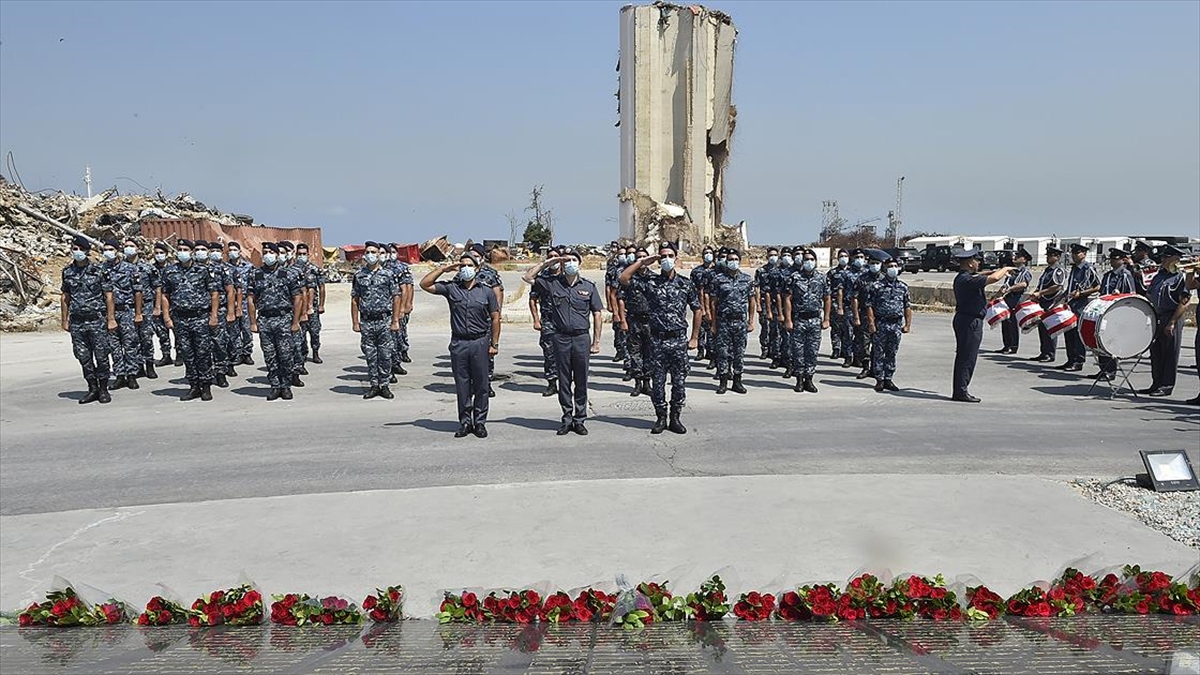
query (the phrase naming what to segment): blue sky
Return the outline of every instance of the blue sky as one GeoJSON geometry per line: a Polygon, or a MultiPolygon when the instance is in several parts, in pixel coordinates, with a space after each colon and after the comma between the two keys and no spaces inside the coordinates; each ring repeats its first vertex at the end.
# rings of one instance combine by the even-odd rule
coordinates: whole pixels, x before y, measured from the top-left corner
{"type": "MultiPolygon", "coordinates": [[[[141,191],[130,179],[281,226],[321,225],[327,244],[375,238],[418,240],[446,232],[454,239],[507,237],[506,213],[523,209],[531,185],[542,184],[565,241],[604,241],[616,235],[619,147],[616,113],[619,2],[440,3],[24,2],[0,1],[0,151],[13,153],[26,187],[83,191],[83,166],[91,164],[95,186],[141,191]]],[[[1014,235],[1160,233],[1200,234],[1200,2],[815,3],[723,2],[710,5],[731,13],[738,28],[734,99],[739,111],[728,183],[726,222],[747,219],[754,243],[809,241],[819,230],[822,199],[836,199],[850,221],[884,215],[894,205],[896,177],[905,175],[905,228],[1014,235]]]]}

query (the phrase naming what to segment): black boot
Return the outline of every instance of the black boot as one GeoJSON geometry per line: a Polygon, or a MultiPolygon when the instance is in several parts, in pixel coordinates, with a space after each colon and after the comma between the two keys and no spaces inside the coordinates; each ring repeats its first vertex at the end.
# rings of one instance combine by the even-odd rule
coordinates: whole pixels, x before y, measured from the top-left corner
{"type": "Polygon", "coordinates": [[[397,361],[393,363],[392,369],[392,373],[395,374],[400,374],[399,372],[401,368],[401,365],[399,361],[397,361]]]}
{"type": "Polygon", "coordinates": [[[139,365],[138,369],[134,376],[137,377],[146,377],[146,365],[147,364],[143,363],[139,365]]]}
{"type": "Polygon", "coordinates": [[[670,431],[677,434],[686,434],[687,430],[680,420],[680,411],[675,411],[670,414],[668,427],[666,428],[670,431]]]}
{"type": "Polygon", "coordinates": [[[404,363],[410,363],[411,359],[407,351],[400,353],[399,360],[404,363]]]}
{"type": "Polygon", "coordinates": [[[280,397],[284,400],[293,400],[293,393],[289,387],[284,387],[280,392],[280,397]]]}
{"type": "Polygon", "coordinates": [[[218,387],[225,388],[229,386],[228,382],[227,377],[224,373],[215,373],[214,376],[214,382],[218,387]]]}
{"type": "Polygon", "coordinates": [[[819,392],[817,388],[813,382],[812,376],[805,376],[803,382],[803,387],[806,392],[815,393],[819,392]]]}
{"type": "Polygon", "coordinates": [[[319,350],[313,347],[312,354],[312,359],[311,359],[314,364],[323,364],[323,360],[319,357],[319,350]]]}
{"type": "Polygon", "coordinates": [[[244,365],[254,365],[253,358],[248,354],[242,358],[241,363],[244,365]]]}
{"type": "Polygon", "coordinates": [[[380,388],[376,385],[372,385],[363,396],[363,400],[368,400],[378,396],[380,392],[380,388]]]}
{"type": "Polygon", "coordinates": [[[140,388],[140,387],[135,376],[128,376],[126,382],[126,386],[128,389],[135,390],[140,388]]]}
{"type": "Polygon", "coordinates": [[[301,381],[299,373],[292,374],[291,382],[291,386],[298,387],[303,387],[306,385],[301,381]]]}
{"type": "Polygon", "coordinates": [[[633,380],[633,374],[627,370],[623,372],[622,381],[627,382],[633,380]]]}
{"type": "Polygon", "coordinates": [[[742,382],[742,375],[738,374],[733,376],[733,383],[731,387],[732,391],[739,394],[743,394],[748,393],[742,382]]]}
{"type": "Polygon", "coordinates": [[[645,378],[642,382],[642,386],[641,391],[644,395],[648,396],[652,396],[652,387],[650,378],[645,378]]]}
{"type": "Polygon", "coordinates": [[[841,366],[843,368],[850,368],[853,364],[853,360],[850,356],[846,356],[841,366]]]}
{"type": "Polygon", "coordinates": [[[88,390],[86,395],[77,402],[80,404],[85,404],[97,401],[99,397],[99,388],[96,379],[87,379],[88,385],[88,390]]]}
{"type": "Polygon", "coordinates": [[[856,376],[856,379],[865,379],[870,376],[869,368],[864,366],[856,376]]]}
{"type": "Polygon", "coordinates": [[[795,386],[793,388],[794,392],[800,393],[804,391],[803,384],[803,377],[797,377],[795,386]]]}
{"type": "Polygon", "coordinates": [[[169,366],[173,364],[173,361],[169,352],[164,352],[163,356],[152,364],[159,367],[169,366]]]}
{"type": "Polygon", "coordinates": [[[883,381],[883,385],[886,390],[894,392],[899,391],[899,389],[890,378],[883,381]]]}
{"type": "Polygon", "coordinates": [[[390,388],[385,385],[380,387],[379,392],[380,397],[387,399],[394,399],[394,394],[390,390],[390,388]]]}
{"type": "Polygon", "coordinates": [[[719,395],[727,393],[727,388],[728,378],[722,374],[719,379],[719,383],[715,393],[719,395]]]}
{"type": "Polygon", "coordinates": [[[660,434],[667,428],[668,420],[666,413],[659,413],[656,421],[650,432],[652,434],[660,434]]]}
{"type": "Polygon", "coordinates": [[[394,369],[396,375],[407,375],[408,371],[401,365],[397,363],[394,369]]]}
{"type": "Polygon", "coordinates": [[[784,380],[785,379],[791,379],[795,374],[792,368],[789,366],[787,366],[782,376],[784,380]]]}
{"type": "Polygon", "coordinates": [[[211,387],[208,383],[201,386],[201,393],[200,397],[202,401],[212,401],[211,387]]]}
{"type": "Polygon", "coordinates": [[[309,374],[305,366],[304,365],[300,365],[298,369],[298,373],[302,375],[307,375],[309,374]]]}
{"type": "Polygon", "coordinates": [[[145,364],[145,377],[148,379],[157,379],[157,374],[155,368],[156,363],[152,360],[148,360],[145,364]]]}
{"type": "Polygon", "coordinates": [[[877,378],[874,387],[874,391],[881,392],[885,391],[884,382],[882,379],[877,378]]]}
{"type": "Polygon", "coordinates": [[[187,393],[186,393],[179,399],[182,401],[188,401],[193,400],[200,397],[201,391],[199,385],[191,385],[187,393]]]}
{"type": "Polygon", "coordinates": [[[111,402],[111,397],[109,393],[107,380],[103,379],[98,379],[98,397],[97,399],[99,403],[104,404],[111,402]]]}
{"type": "Polygon", "coordinates": [[[127,383],[127,377],[123,375],[116,376],[112,385],[110,388],[112,390],[118,390],[125,387],[127,383]]]}
{"type": "Polygon", "coordinates": [[[551,379],[547,381],[547,387],[544,391],[542,395],[545,397],[555,396],[558,392],[558,383],[556,379],[551,379]]]}
{"type": "Polygon", "coordinates": [[[635,397],[639,396],[642,392],[642,381],[639,377],[639,379],[634,379],[634,383],[633,388],[630,394],[631,397],[635,397]]]}
{"type": "Polygon", "coordinates": [[[276,388],[271,388],[266,398],[267,401],[272,401],[277,400],[280,396],[280,389],[276,388]]]}
{"type": "Polygon", "coordinates": [[[234,366],[232,364],[228,366],[227,365],[226,374],[229,377],[237,377],[238,375],[234,366]]]}
{"type": "Polygon", "coordinates": [[[389,384],[397,383],[398,382],[397,377],[395,374],[389,376],[389,384]]]}
{"type": "Polygon", "coordinates": [[[177,352],[173,362],[173,367],[180,367],[184,366],[184,361],[182,356],[177,352]]]}

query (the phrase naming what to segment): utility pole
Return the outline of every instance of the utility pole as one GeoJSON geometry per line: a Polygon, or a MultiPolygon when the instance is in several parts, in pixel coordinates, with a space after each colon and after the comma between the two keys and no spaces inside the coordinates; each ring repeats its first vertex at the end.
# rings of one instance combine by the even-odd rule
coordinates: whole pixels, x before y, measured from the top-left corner
{"type": "Polygon", "coordinates": [[[888,230],[885,239],[891,239],[894,247],[898,247],[899,243],[899,231],[902,224],[902,217],[901,213],[902,205],[902,195],[904,176],[901,176],[897,182],[896,209],[888,214],[888,230]]]}
{"type": "Polygon", "coordinates": [[[87,195],[89,199],[92,197],[92,183],[91,176],[90,165],[85,166],[85,173],[84,180],[86,187],[87,195]]]}

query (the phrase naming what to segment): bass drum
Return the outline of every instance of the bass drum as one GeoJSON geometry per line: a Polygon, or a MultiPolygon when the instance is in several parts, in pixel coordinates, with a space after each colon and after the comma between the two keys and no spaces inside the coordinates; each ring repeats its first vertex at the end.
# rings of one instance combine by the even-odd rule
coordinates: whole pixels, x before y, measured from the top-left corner
{"type": "Polygon", "coordinates": [[[1103,356],[1121,359],[1133,358],[1143,353],[1148,349],[1153,338],[1155,327],[1155,314],[1151,303],[1145,298],[1136,294],[1115,294],[1100,297],[1089,302],[1080,316],[1079,325],[1080,336],[1085,346],[1103,356]]]}

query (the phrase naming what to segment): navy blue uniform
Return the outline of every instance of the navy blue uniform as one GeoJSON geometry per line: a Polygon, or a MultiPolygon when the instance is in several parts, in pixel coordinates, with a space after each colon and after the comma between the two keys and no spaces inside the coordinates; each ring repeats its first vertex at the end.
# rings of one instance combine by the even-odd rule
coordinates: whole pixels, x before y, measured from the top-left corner
{"type": "Polygon", "coordinates": [[[698,311],[700,306],[698,293],[690,280],[677,274],[663,273],[640,278],[635,277],[637,286],[645,298],[649,312],[648,325],[650,344],[649,368],[652,381],[652,399],[656,412],[661,417],[669,412],[665,386],[669,377],[671,383],[669,411],[674,416],[679,415],[686,402],[686,378],[690,368],[687,351],[688,335],[688,313],[698,311]]]}
{"type": "Polygon", "coordinates": [[[982,325],[986,310],[985,289],[989,280],[986,275],[972,273],[964,270],[959,272],[953,283],[956,301],[956,307],[953,323],[956,341],[956,349],[952,385],[955,398],[969,396],[969,386],[977,360],[980,344],[982,340],[982,325]]]}
{"type": "Polygon", "coordinates": [[[492,327],[492,312],[500,312],[500,305],[492,289],[479,283],[467,287],[465,283],[455,282],[438,282],[433,285],[434,293],[445,296],[450,310],[451,340],[449,346],[452,371],[455,383],[459,421],[465,428],[486,424],[489,409],[488,353],[492,327]]]}
{"type": "Polygon", "coordinates": [[[1002,332],[1003,346],[1014,354],[1019,347],[1020,337],[1020,330],[1017,322],[1016,311],[1024,294],[1032,282],[1032,274],[1027,267],[1022,267],[1009,272],[1003,283],[1002,291],[1004,301],[1011,311],[1009,317],[1002,322],[1001,328],[1002,332]],[[1015,291],[1008,290],[1020,284],[1026,284],[1023,289],[1015,291]]]}
{"type": "Polygon", "coordinates": [[[1172,322],[1172,318],[1179,305],[1189,303],[1191,295],[1186,287],[1184,276],[1181,272],[1171,272],[1161,267],[1152,280],[1148,290],[1156,315],[1155,333],[1150,348],[1152,383],[1150,389],[1161,389],[1169,392],[1175,385],[1181,346],[1181,334],[1183,326],[1182,316],[1178,321],[1172,322]],[[1166,331],[1167,325],[1173,325],[1173,331],[1170,335],[1166,331]]]}
{"type": "Polygon", "coordinates": [[[107,382],[110,372],[109,358],[111,347],[111,337],[107,329],[106,307],[104,293],[112,288],[99,265],[86,261],[83,265],[72,263],[63,270],[60,291],[69,296],[68,313],[68,329],[71,336],[73,353],[80,364],[85,378],[93,387],[107,382]]]}
{"type": "MultiPolygon", "coordinates": [[[[1073,266],[1069,274],[1066,297],[1070,298],[1074,294],[1099,285],[1100,280],[1092,264],[1086,261],[1078,265],[1073,266]]],[[[1078,322],[1075,327],[1068,330],[1065,338],[1068,363],[1080,366],[1086,361],[1087,351],[1079,332],[1078,322]]],[[[1078,298],[1069,300],[1068,306],[1077,316],[1081,314],[1090,300],[1090,296],[1083,295],[1078,298]]]]}
{"type": "MultiPolygon", "coordinates": [[[[1099,296],[1137,293],[1138,285],[1133,273],[1127,266],[1123,265],[1119,268],[1110,270],[1106,272],[1100,282],[1099,296]]],[[[1098,356],[1100,371],[1111,375],[1116,372],[1117,360],[1111,357],[1105,356],[1098,356]]]]}
{"type": "Polygon", "coordinates": [[[178,350],[184,361],[189,384],[194,387],[209,386],[214,380],[212,353],[212,337],[209,324],[212,296],[219,291],[217,280],[208,266],[193,262],[187,265],[176,263],[167,267],[163,274],[162,288],[169,301],[169,310],[178,342],[178,350]]]}
{"type": "Polygon", "coordinates": [[[591,340],[589,334],[595,313],[604,310],[599,291],[593,282],[577,276],[574,283],[569,283],[566,274],[535,278],[534,286],[542,307],[547,307],[552,322],[555,372],[558,388],[558,397],[562,413],[562,423],[566,425],[582,424],[587,418],[587,387],[591,340]]]}
{"type": "MultiPolygon", "coordinates": [[[[1044,269],[1038,281],[1037,290],[1040,294],[1038,300],[1042,310],[1047,310],[1058,303],[1058,299],[1064,294],[1067,274],[1064,268],[1059,263],[1044,269]],[[1059,285],[1059,290],[1051,295],[1044,294],[1045,289],[1059,285]]],[[[1051,336],[1043,324],[1039,322],[1038,329],[1040,344],[1040,355],[1050,360],[1054,359],[1056,353],[1058,339],[1057,335],[1051,336]]]]}
{"type": "Polygon", "coordinates": [[[743,374],[745,350],[747,342],[749,305],[757,290],[757,284],[750,275],[739,271],[734,274],[711,272],[708,279],[711,284],[715,316],[715,325],[709,327],[715,330],[715,339],[711,344],[715,352],[716,370],[719,377],[738,376],[743,374]]]}
{"type": "Polygon", "coordinates": [[[142,294],[139,270],[136,265],[125,260],[116,260],[102,264],[101,268],[107,283],[107,289],[113,293],[114,315],[117,325],[115,331],[111,332],[112,346],[113,374],[119,377],[135,376],[142,361],[140,339],[135,321],[136,298],[142,294]]]}
{"type": "Polygon", "coordinates": [[[794,375],[811,378],[815,373],[822,333],[822,321],[825,302],[830,296],[827,277],[814,271],[810,272],[798,271],[790,275],[784,293],[790,297],[792,330],[789,336],[788,348],[791,354],[790,361],[794,375]]]}
{"type": "Polygon", "coordinates": [[[295,343],[291,328],[295,320],[295,298],[303,292],[297,276],[288,272],[285,266],[277,265],[273,268],[265,266],[253,270],[248,281],[247,290],[248,296],[254,299],[256,315],[255,319],[264,360],[268,373],[268,381],[271,389],[289,389],[295,370],[295,343]]]}

